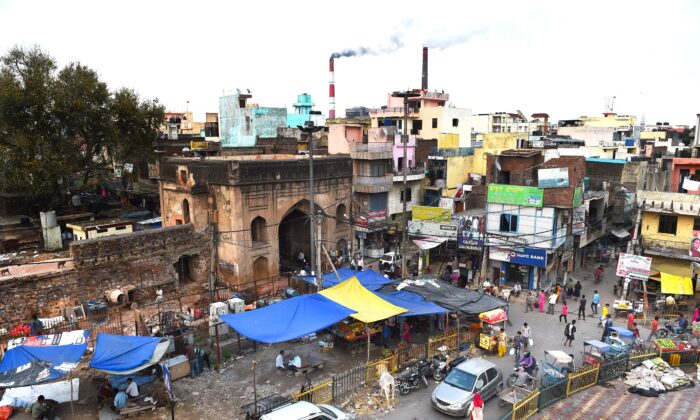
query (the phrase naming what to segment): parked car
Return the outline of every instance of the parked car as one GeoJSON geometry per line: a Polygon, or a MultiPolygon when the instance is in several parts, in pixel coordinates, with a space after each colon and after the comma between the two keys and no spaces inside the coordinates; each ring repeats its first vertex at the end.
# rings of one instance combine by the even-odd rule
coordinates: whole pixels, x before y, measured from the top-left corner
{"type": "Polygon", "coordinates": [[[397,266],[401,264],[402,256],[393,251],[384,254],[380,259],[380,268],[383,269],[390,267],[393,264],[397,266]]]}
{"type": "Polygon", "coordinates": [[[262,416],[259,420],[350,420],[354,419],[354,415],[342,411],[332,406],[325,404],[315,404],[304,401],[299,401],[291,404],[282,406],[269,413],[262,416]]]}
{"type": "Polygon", "coordinates": [[[479,391],[484,401],[498,395],[503,389],[503,377],[499,368],[493,363],[481,358],[473,358],[462,362],[449,373],[442,383],[437,386],[433,392],[431,398],[432,406],[439,411],[452,416],[462,417],[466,416],[467,409],[473,398],[474,392],[479,391]]]}

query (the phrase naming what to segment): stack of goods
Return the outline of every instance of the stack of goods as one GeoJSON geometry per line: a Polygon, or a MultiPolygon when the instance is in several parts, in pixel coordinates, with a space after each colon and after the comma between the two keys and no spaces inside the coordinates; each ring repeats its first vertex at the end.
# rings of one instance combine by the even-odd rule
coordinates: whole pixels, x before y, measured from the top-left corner
{"type": "Polygon", "coordinates": [[[656,346],[663,352],[677,351],[677,347],[675,343],[671,339],[667,338],[657,338],[655,340],[656,346]]]}
{"type": "Polygon", "coordinates": [[[694,384],[686,374],[681,370],[673,368],[659,357],[654,359],[646,360],[626,374],[625,384],[630,386],[628,391],[646,396],[657,396],[661,393],[665,392],[672,391],[694,386],[694,384]]]}

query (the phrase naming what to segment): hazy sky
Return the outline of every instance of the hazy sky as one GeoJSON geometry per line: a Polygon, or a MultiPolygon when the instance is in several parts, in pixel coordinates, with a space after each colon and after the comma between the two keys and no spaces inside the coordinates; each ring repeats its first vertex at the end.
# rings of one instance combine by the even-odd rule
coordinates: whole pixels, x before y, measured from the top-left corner
{"type": "Polygon", "coordinates": [[[700,83],[696,82],[700,74],[700,1],[518,1],[508,2],[492,1],[278,1],[218,2],[204,1],[14,1],[0,0],[0,52],[4,53],[14,45],[40,45],[62,64],[77,60],[97,70],[110,87],[130,86],[146,97],[158,97],[171,111],[185,110],[188,99],[198,121],[209,111],[218,111],[218,98],[224,90],[251,89],[254,102],[267,106],[291,106],[299,92],[311,93],[318,109],[328,112],[328,59],[331,53],[348,48],[367,46],[382,54],[336,60],[336,91],[339,114],[347,107],[360,105],[375,107],[385,104],[387,91],[420,86],[421,46],[425,44],[436,46],[430,52],[430,88],[450,92],[453,105],[471,108],[474,113],[521,110],[527,115],[544,111],[556,119],[598,114],[604,111],[604,98],[615,96],[615,112],[646,117],[646,122],[666,121],[676,124],[693,124],[700,109],[700,83]]]}

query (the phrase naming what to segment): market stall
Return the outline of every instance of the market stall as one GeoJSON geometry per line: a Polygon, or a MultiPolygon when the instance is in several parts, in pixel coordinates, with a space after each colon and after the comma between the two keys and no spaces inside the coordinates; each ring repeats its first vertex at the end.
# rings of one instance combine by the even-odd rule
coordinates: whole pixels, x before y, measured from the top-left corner
{"type": "Polygon", "coordinates": [[[381,332],[381,324],[378,323],[374,324],[367,328],[365,323],[348,318],[332,326],[331,331],[347,348],[351,353],[355,353],[368,342],[368,338],[367,336],[368,330],[371,338],[381,332]]]}
{"type": "Polygon", "coordinates": [[[495,351],[498,346],[498,336],[500,332],[500,329],[505,327],[505,323],[507,320],[507,315],[505,311],[501,309],[497,309],[479,314],[479,319],[481,323],[481,331],[479,339],[479,347],[487,351],[495,351]]]}

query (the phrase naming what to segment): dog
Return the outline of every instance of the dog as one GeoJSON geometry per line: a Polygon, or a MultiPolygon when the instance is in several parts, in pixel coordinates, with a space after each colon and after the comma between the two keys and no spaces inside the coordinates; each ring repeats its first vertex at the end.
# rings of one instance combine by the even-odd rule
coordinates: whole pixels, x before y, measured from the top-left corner
{"type": "Polygon", "coordinates": [[[5,268],[0,270],[0,276],[4,276],[9,275],[7,276],[11,275],[9,268],[5,268]]]}

